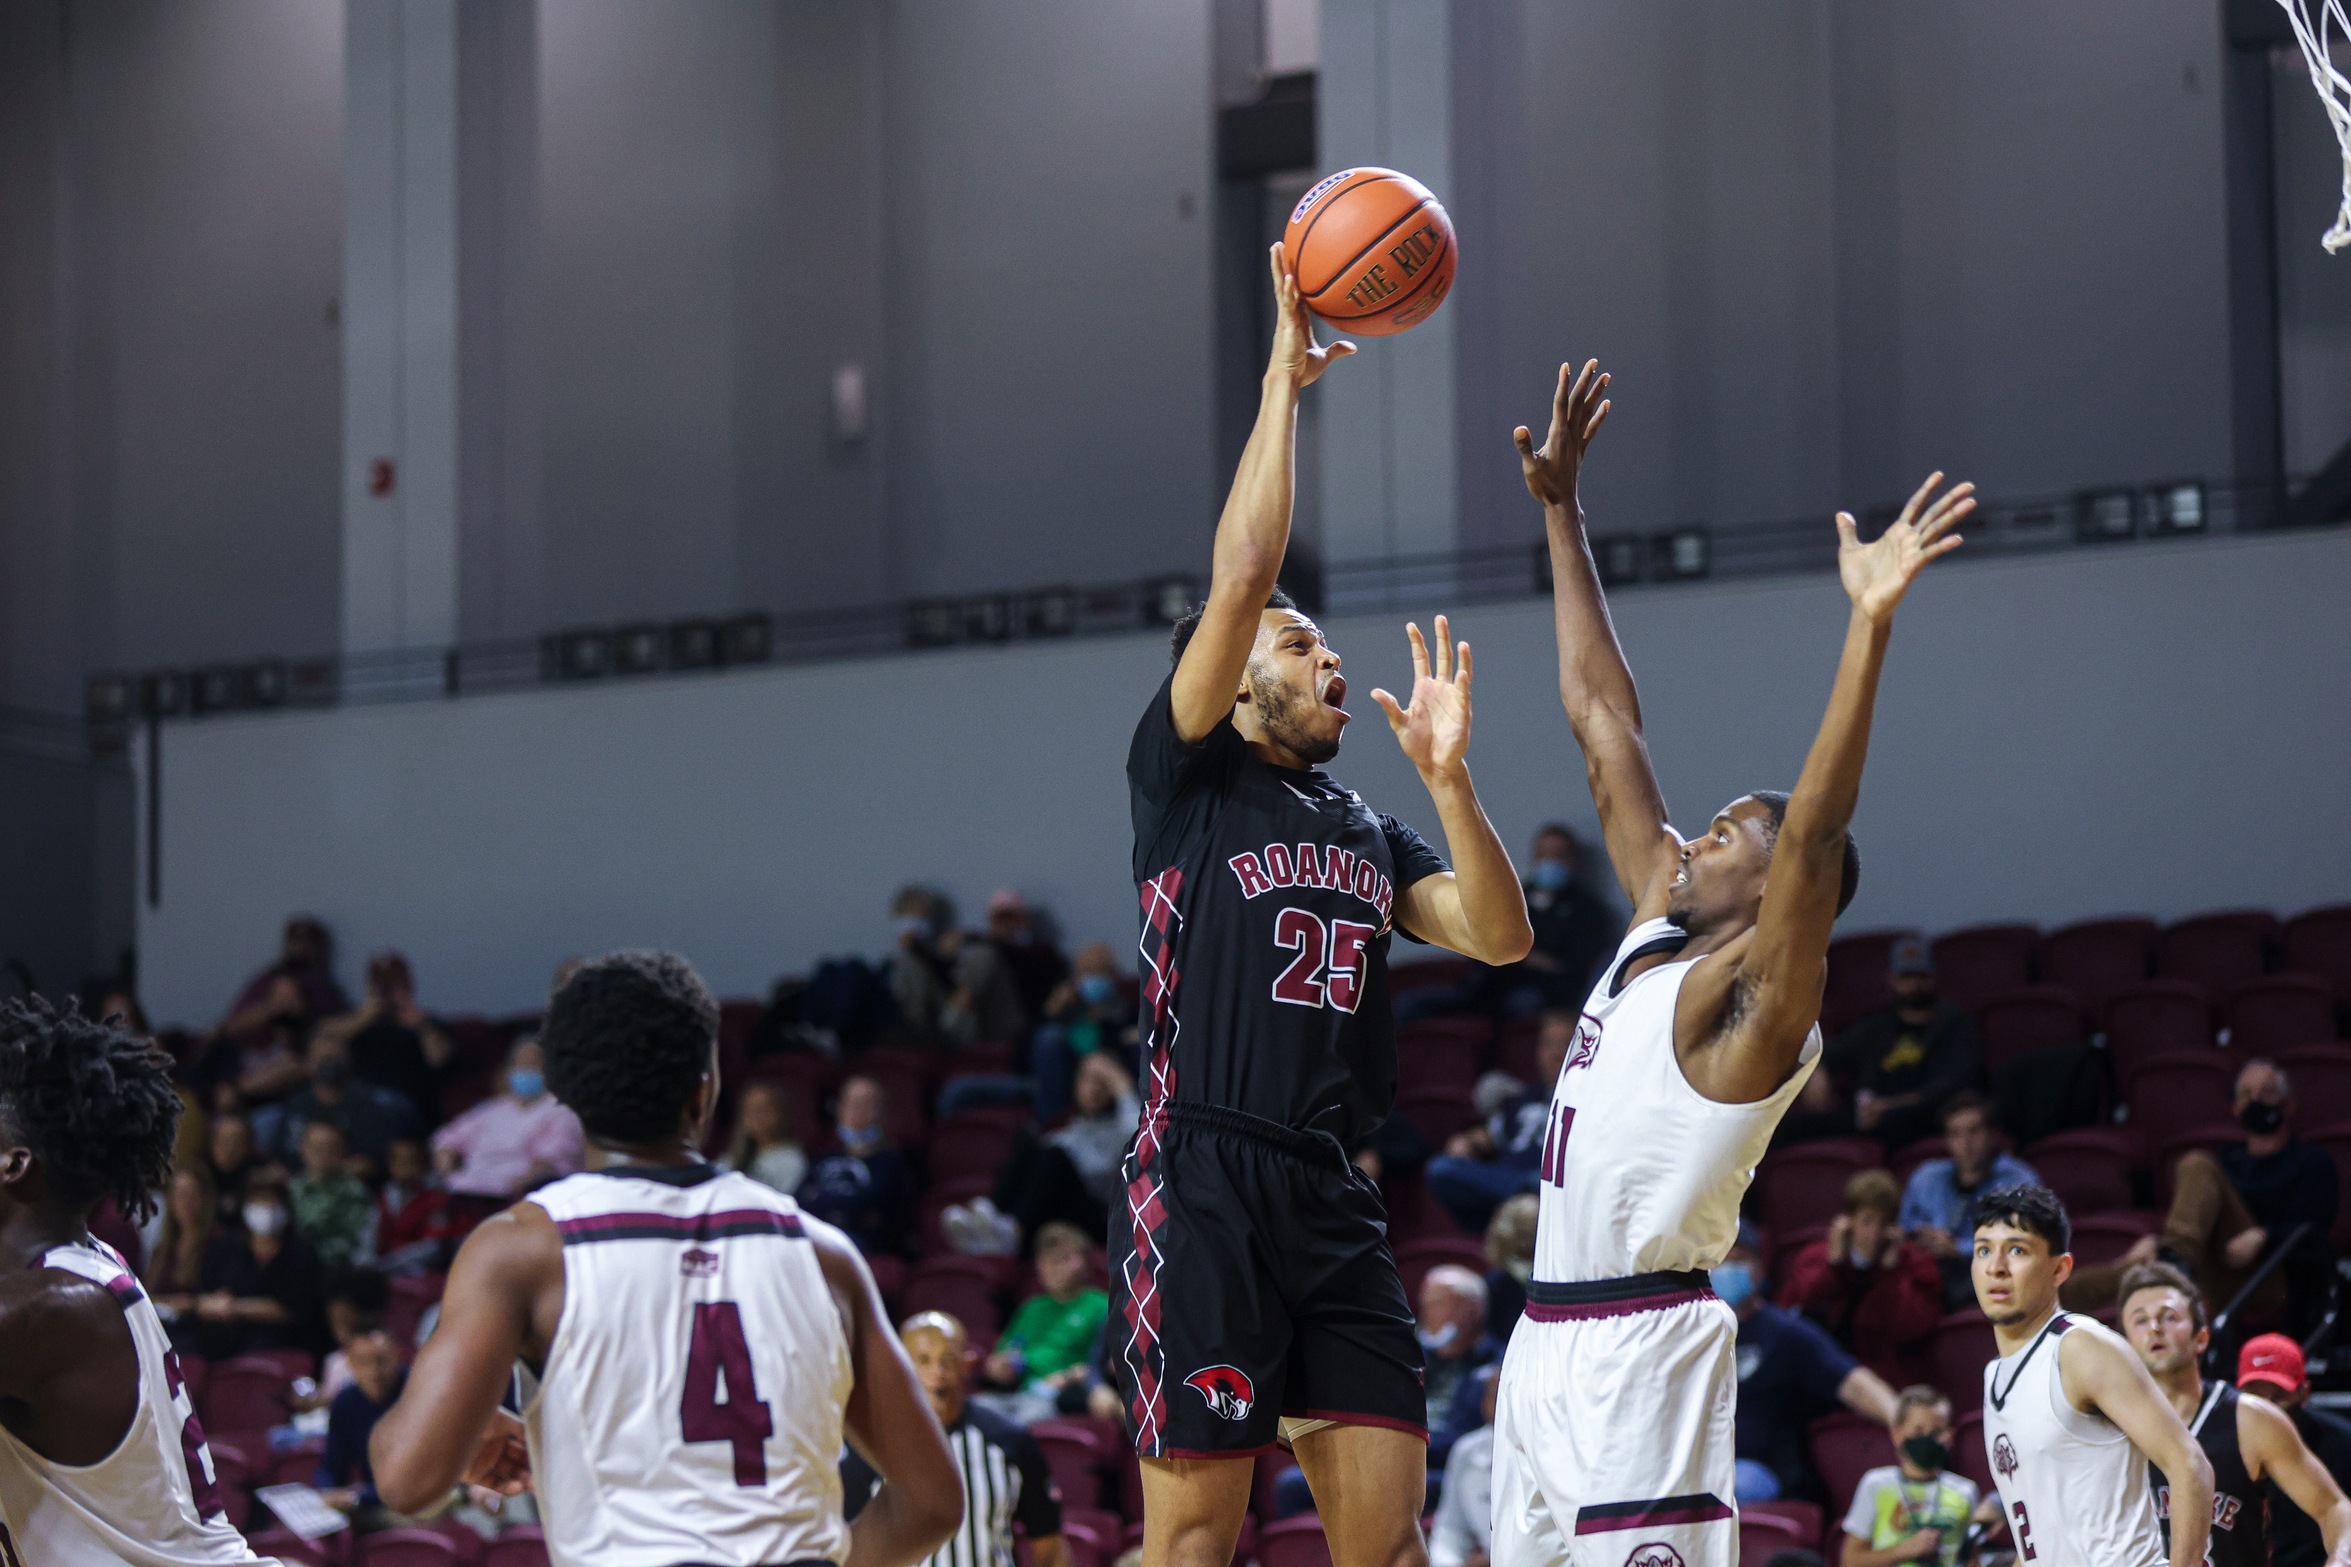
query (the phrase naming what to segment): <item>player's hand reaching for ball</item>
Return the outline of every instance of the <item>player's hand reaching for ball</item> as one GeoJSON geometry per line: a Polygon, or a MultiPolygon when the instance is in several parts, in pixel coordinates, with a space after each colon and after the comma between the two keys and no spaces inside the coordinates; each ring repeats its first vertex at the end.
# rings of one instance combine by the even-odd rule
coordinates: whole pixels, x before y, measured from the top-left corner
{"type": "Polygon", "coordinates": [[[1468,642],[1452,643],[1448,618],[1440,613],[1435,619],[1435,662],[1417,624],[1407,624],[1415,678],[1409,705],[1403,706],[1384,688],[1370,693],[1386,715],[1405,755],[1425,777],[1454,773],[1463,765],[1471,727],[1471,654],[1468,642]]]}
{"type": "Polygon", "coordinates": [[[1342,340],[1325,347],[1316,344],[1311,321],[1293,270],[1286,259],[1284,246],[1278,242],[1271,247],[1270,256],[1277,302],[1275,333],[1268,374],[1286,379],[1294,390],[1313,384],[1333,362],[1356,353],[1355,344],[1342,340]]]}
{"type": "Polygon", "coordinates": [[[1975,508],[1973,483],[1959,483],[1928,502],[1945,477],[1939,470],[1928,477],[1882,536],[1868,544],[1859,543],[1856,519],[1849,513],[1837,514],[1840,577],[1857,612],[1876,622],[1890,616],[1918,572],[1930,561],[1959,546],[1962,536],[1947,531],[1975,508]]]}
{"type": "Polygon", "coordinates": [[[1607,416],[1611,405],[1603,395],[1612,377],[1600,371],[1596,360],[1588,360],[1579,373],[1571,363],[1561,364],[1550,427],[1542,448],[1535,449],[1529,429],[1520,425],[1513,435],[1521,459],[1523,476],[1532,497],[1546,507],[1575,507],[1581,463],[1588,447],[1607,416]]]}

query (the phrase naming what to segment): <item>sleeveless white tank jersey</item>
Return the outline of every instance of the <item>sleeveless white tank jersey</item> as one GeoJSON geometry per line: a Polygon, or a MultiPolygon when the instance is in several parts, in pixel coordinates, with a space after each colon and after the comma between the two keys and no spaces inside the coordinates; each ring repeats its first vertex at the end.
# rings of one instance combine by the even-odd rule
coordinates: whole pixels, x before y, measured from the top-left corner
{"type": "Polygon", "coordinates": [[[2059,1343],[2071,1333],[2102,1337],[2123,1353],[2132,1353],[2124,1340],[2090,1318],[2059,1312],[2018,1354],[1994,1360],[1986,1368],[1982,1434],[2020,1558],[2038,1567],[2161,1567],[2168,1560],[2146,1460],[2119,1428],[2105,1418],[2076,1409],[2065,1394],[2060,1373],[2059,1343]]]}
{"type": "Polygon", "coordinates": [[[1550,1283],[1586,1283],[1654,1272],[1712,1269],[1736,1240],[1739,1205],[1777,1124],[1817,1064],[1822,1044],[1817,1024],[1801,1047],[1797,1070],[1769,1098],[1743,1105],[1707,1100],[1685,1078],[1674,1049],[1674,1015],[1679,989],[1697,959],[1663,963],[1620,986],[1626,964],[1649,953],[1678,951],[1688,939],[1679,927],[1660,917],[1631,930],[1587,1002],[1555,1090],[1542,1158],[1534,1279],[1550,1283]]]}
{"type": "Polygon", "coordinates": [[[38,1264],[104,1285],[121,1306],[136,1349],[139,1381],[138,1406],[125,1437],[109,1456],[90,1466],[50,1463],[0,1428],[0,1562],[7,1567],[183,1567],[261,1561],[227,1521],[209,1451],[164,1326],[122,1257],[101,1241],[52,1248],[38,1264]]]}
{"type": "Polygon", "coordinates": [[[764,1567],[845,1561],[849,1542],[838,1465],[853,1374],[839,1311],[796,1202],[734,1171],[623,1167],[568,1177],[530,1194],[564,1236],[565,1299],[541,1381],[524,1414],[549,1555],[556,1567],[764,1567]]]}

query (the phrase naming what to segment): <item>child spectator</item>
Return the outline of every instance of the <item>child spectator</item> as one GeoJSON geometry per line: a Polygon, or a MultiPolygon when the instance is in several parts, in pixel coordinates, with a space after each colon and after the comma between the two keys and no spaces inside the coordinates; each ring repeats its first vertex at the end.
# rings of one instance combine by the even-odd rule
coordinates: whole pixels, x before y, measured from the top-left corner
{"type": "Polygon", "coordinates": [[[330,1275],[327,1294],[326,1319],[329,1336],[336,1347],[324,1358],[314,1404],[305,1407],[330,1407],[335,1398],[357,1378],[349,1357],[353,1342],[379,1324],[390,1300],[386,1277],[373,1268],[350,1268],[330,1275]]]}
{"type": "Polygon", "coordinates": [[[1107,1319],[1108,1298],[1104,1290],[1085,1284],[1091,1248],[1085,1234],[1074,1226],[1056,1221],[1042,1226],[1037,1237],[1035,1263],[1041,1292],[1022,1302],[984,1365],[989,1382],[1015,1391],[989,1400],[999,1412],[1026,1425],[1055,1413],[1067,1392],[1074,1410],[1082,1410],[1093,1356],[1107,1319]]]}
{"type": "Polygon", "coordinates": [[[782,1085],[756,1080],[744,1088],[738,1110],[736,1134],[731,1141],[727,1166],[780,1193],[796,1193],[808,1174],[808,1159],[798,1142],[791,1136],[788,1101],[782,1085]]]}
{"type": "Polygon", "coordinates": [[[451,1231],[449,1200],[432,1173],[424,1142],[414,1138],[395,1139],[388,1153],[387,1178],[375,1201],[377,1265],[389,1274],[402,1275],[433,1271],[443,1266],[451,1231]]]}
{"type": "Polygon", "coordinates": [[[341,1269],[372,1255],[374,1246],[374,1203],[364,1183],[348,1171],[345,1142],[340,1128],[332,1121],[316,1120],[304,1127],[300,1140],[302,1170],[290,1183],[289,1195],[295,1226],[325,1266],[341,1269]]]}
{"type": "Polygon", "coordinates": [[[1898,1464],[1869,1470],[1860,1480],[1843,1524],[1841,1567],[1891,1567],[1914,1561],[1938,1567],[1957,1567],[1959,1549],[1980,1501],[1975,1484],[1949,1469],[1953,1406],[1943,1394],[1930,1386],[1912,1385],[1900,1392],[1891,1431],[1899,1458],[1898,1464]]]}
{"type": "Polygon", "coordinates": [[[1789,1265],[1779,1304],[1803,1310],[1877,1374],[1898,1386],[1923,1379],[1931,1339],[1943,1313],[1943,1279],[1935,1261],[1921,1248],[1905,1240],[1896,1223],[1902,1195],[1889,1171],[1874,1169],[1858,1172],[1845,1184],[1843,1212],[1831,1223],[1827,1236],[1800,1250],[1789,1265]]]}
{"type": "Polygon", "coordinates": [[[376,1495],[368,1453],[369,1438],[377,1422],[397,1399],[406,1379],[399,1350],[378,1319],[360,1322],[346,1350],[352,1380],[330,1402],[326,1443],[317,1474],[322,1499],[330,1506],[351,1516],[354,1531],[363,1534],[407,1522],[384,1507],[376,1495]]]}

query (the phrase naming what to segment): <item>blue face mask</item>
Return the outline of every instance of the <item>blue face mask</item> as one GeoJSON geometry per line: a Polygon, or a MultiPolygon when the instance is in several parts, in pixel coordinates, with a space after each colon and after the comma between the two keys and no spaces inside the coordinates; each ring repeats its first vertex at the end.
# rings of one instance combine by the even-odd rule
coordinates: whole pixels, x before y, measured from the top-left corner
{"type": "Polygon", "coordinates": [[[545,1086],[543,1074],[537,1070],[527,1069],[515,1069],[508,1074],[509,1089],[513,1096],[521,1100],[534,1099],[544,1092],[545,1086]]]}
{"type": "Polygon", "coordinates": [[[908,914],[896,917],[893,922],[896,933],[903,936],[912,936],[918,939],[928,939],[931,934],[931,925],[928,918],[922,915],[908,914]]]}
{"type": "Polygon", "coordinates": [[[1086,1005],[1096,1007],[1107,1005],[1115,995],[1115,984],[1109,976],[1098,974],[1087,974],[1080,977],[1077,982],[1078,994],[1086,1005]]]}
{"type": "Polygon", "coordinates": [[[1555,893],[1565,889],[1572,879],[1572,872],[1569,866],[1562,862],[1547,859],[1535,861],[1531,869],[1530,879],[1536,888],[1543,891],[1555,893]]]}
{"type": "Polygon", "coordinates": [[[1755,1279],[1750,1265],[1744,1262],[1726,1262],[1711,1270],[1709,1277],[1716,1295],[1735,1310],[1755,1293],[1755,1279]]]}
{"type": "Polygon", "coordinates": [[[840,1138],[847,1152],[861,1155],[871,1151],[883,1141],[884,1129],[877,1125],[869,1128],[855,1129],[844,1126],[838,1128],[840,1138]]]}

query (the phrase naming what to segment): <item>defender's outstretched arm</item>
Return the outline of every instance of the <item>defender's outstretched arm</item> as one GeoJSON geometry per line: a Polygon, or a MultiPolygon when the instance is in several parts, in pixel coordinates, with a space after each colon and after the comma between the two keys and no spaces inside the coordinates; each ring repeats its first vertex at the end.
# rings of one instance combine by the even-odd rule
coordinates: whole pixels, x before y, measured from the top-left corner
{"type": "Polygon", "coordinates": [[[1825,981],[1825,958],[1840,895],[1845,838],[1857,801],[1872,725],[1874,703],[1895,610],[1918,571],[1962,541],[1948,530],[1973,509],[1972,484],[1960,483],[1929,502],[1944,477],[1939,471],[1928,478],[1882,537],[1861,545],[1851,513],[1838,514],[1840,574],[1852,604],[1847,634],[1826,714],[1790,799],[1774,846],[1753,938],[1735,964],[1702,963],[1685,984],[1682,1015],[1715,1019],[1724,1051],[1714,1088],[1739,1102],[1765,1097],[1785,1081],[1818,1017],[1825,981]]]}
{"type": "Polygon", "coordinates": [[[1298,396],[1334,362],[1356,351],[1343,340],[1323,349],[1316,344],[1294,275],[1278,242],[1269,254],[1277,300],[1277,324],[1258,417],[1240,461],[1215,537],[1210,590],[1200,623],[1177,668],[1171,688],[1173,724],[1187,743],[1201,740],[1232,711],[1265,603],[1277,581],[1289,539],[1293,494],[1293,453],[1298,396]]]}
{"type": "Polygon", "coordinates": [[[1573,733],[1586,758],[1588,779],[1612,863],[1640,921],[1664,913],[1668,883],[1680,849],[1646,748],[1637,690],[1612,625],[1586,537],[1578,490],[1581,461],[1612,405],[1602,397],[1611,379],[1591,359],[1578,374],[1570,363],[1561,366],[1549,433],[1538,451],[1526,426],[1513,432],[1527,488],[1543,508],[1553,577],[1560,693],[1573,733]]]}

